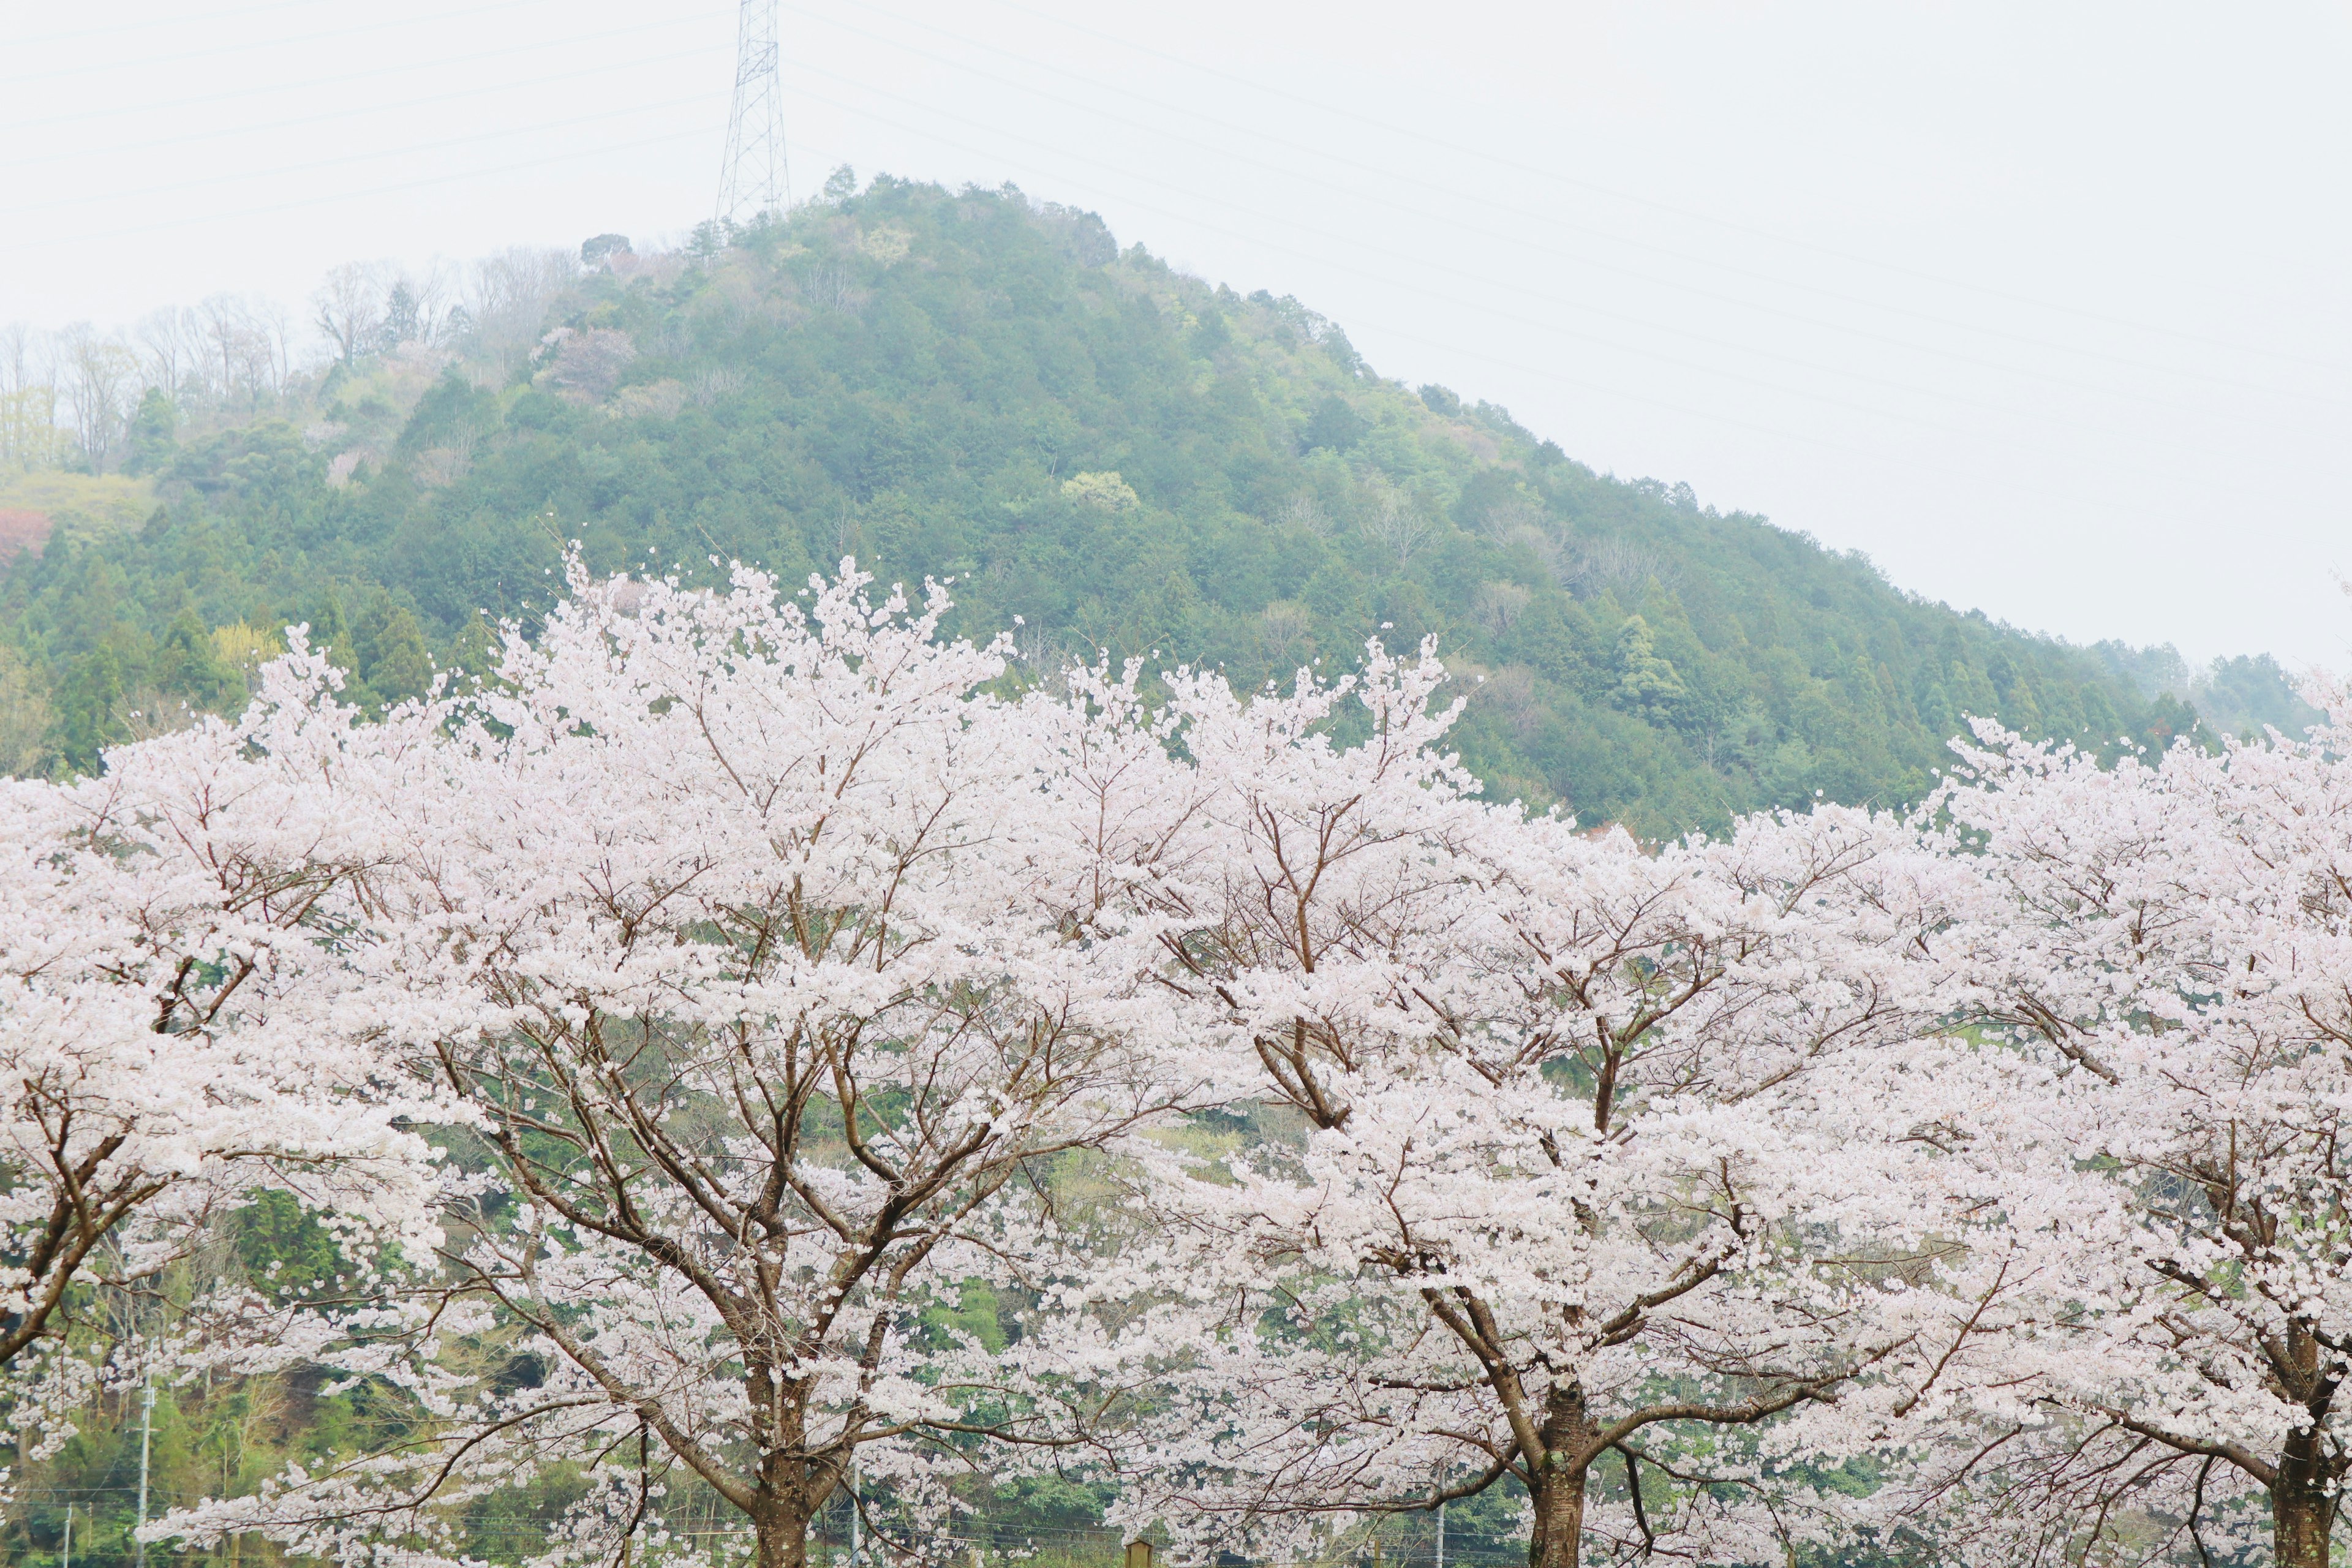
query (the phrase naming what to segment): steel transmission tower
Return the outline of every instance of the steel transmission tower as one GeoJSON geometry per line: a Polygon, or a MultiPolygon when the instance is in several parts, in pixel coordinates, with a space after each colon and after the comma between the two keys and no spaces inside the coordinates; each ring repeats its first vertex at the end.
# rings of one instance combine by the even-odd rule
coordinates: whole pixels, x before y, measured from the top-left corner
{"type": "Polygon", "coordinates": [[[782,120],[776,0],[741,0],[737,71],[717,214],[719,222],[745,223],[764,213],[782,214],[789,208],[791,197],[782,120]]]}

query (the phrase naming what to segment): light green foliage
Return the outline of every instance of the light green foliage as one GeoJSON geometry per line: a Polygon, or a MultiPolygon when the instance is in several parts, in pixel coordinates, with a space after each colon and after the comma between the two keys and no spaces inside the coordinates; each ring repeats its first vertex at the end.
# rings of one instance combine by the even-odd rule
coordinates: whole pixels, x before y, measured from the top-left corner
{"type": "Polygon", "coordinates": [[[37,776],[45,771],[48,762],[47,747],[52,721],[49,705],[35,672],[16,650],[0,643],[0,776],[37,776]]]}
{"type": "Polygon", "coordinates": [[[1117,471],[1079,473],[1062,484],[1062,495],[1077,504],[1108,512],[1121,512],[1132,510],[1141,504],[1136,492],[1117,471]]]}
{"type": "Polygon", "coordinates": [[[2219,734],[2258,741],[2265,730],[2273,728],[2291,738],[2303,739],[2307,727],[2321,722],[2325,716],[2302,700],[2297,682],[2269,655],[2214,659],[2189,695],[2210,730],[2219,734]]]}
{"type": "Polygon", "coordinates": [[[1618,632],[1614,654],[1618,680],[1612,695],[1618,706],[1658,723],[1672,724],[1677,714],[1689,704],[1690,694],[1672,663],[1657,654],[1654,640],[1643,616],[1628,616],[1618,632]]]}

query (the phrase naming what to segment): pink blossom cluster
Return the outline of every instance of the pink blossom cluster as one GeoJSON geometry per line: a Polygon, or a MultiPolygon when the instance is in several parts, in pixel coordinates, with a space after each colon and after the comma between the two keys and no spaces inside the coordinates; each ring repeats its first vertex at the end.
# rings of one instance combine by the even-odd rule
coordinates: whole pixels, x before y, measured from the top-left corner
{"type": "Polygon", "coordinates": [[[157,1531],[202,1544],[247,1531],[343,1563],[460,1563],[467,1508],[557,1473],[585,1482],[539,1561],[803,1562],[814,1521],[849,1494],[894,1552],[990,1478],[1082,1469],[1117,1483],[1116,1521],[1181,1552],[1306,1560],[1372,1521],[1501,1488],[1518,1500],[1538,1568],[1643,1557],[1769,1563],[1864,1543],[1969,1563],[2198,1560],[2267,1547],[2280,1564],[2323,1565],[2351,1451],[2337,1391],[2352,1361],[2352,1223],[2339,1123],[2352,1100],[2352,778],[2341,731],[2117,761],[1985,731],[1916,812],[1819,806],[1663,846],[1486,799],[1444,740],[1460,706],[1433,650],[1244,694],[1211,670],[1097,667],[1024,684],[1006,649],[943,637],[944,591],[880,595],[853,568],[795,596],[740,568],[727,589],[591,576],[574,562],[569,599],[487,676],[362,723],[299,637],[250,714],[118,751],[100,780],[8,786],[0,817],[3,1340],[25,1413],[67,1408],[75,1292],[129,1281],[268,1186],[335,1220],[355,1281],[339,1299],[223,1301],[215,1360],[248,1369],[304,1360],[407,1401],[411,1439],[177,1512],[157,1531]],[[718,1542],[673,1526],[667,1500],[719,1498],[743,1531],[718,1542]]]}

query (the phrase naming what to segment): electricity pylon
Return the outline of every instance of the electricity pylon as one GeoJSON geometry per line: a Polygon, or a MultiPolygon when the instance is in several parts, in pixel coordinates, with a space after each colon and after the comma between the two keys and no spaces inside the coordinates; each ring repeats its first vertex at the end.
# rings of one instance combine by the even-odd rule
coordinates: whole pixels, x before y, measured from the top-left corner
{"type": "Polygon", "coordinates": [[[738,64],[717,214],[719,222],[746,223],[764,213],[782,214],[789,208],[791,197],[782,120],[776,0],[741,0],[738,64]]]}

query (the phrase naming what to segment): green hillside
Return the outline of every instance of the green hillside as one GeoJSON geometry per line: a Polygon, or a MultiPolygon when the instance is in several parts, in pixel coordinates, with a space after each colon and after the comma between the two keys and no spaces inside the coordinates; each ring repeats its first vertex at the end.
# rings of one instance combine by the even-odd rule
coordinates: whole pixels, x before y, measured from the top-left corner
{"type": "Polygon", "coordinates": [[[1381,379],[1335,325],[1293,300],[1208,285],[1115,240],[1097,218],[999,191],[951,192],[883,179],[689,256],[636,257],[606,236],[589,268],[403,342],[400,319],[326,374],[246,410],[176,408],[153,393],[128,428],[120,466],[154,487],[144,524],[64,528],[16,557],[0,593],[0,767],[89,768],[100,746],[188,705],[230,706],[278,625],[310,621],[380,700],[419,690],[434,660],[465,663],[494,620],[544,605],[563,540],[577,538],[599,569],[656,563],[703,576],[735,556],[799,577],[852,553],[887,577],[953,576],[963,631],[1021,626],[1024,668],[1037,679],[1097,650],[1215,663],[1248,683],[1429,633],[1475,690],[1461,742],[1493,789],[1658,834],[1814,796],[1896,802],[1920,793],[1966,713],[1988,713],[2026,731],[2159,742],[2192,718],[2176,699],[2147,696],[2118,662],[1905,595],[1867,563],[1751,516],[1701,506],[1685,486],[1601,477],[1490,405],[1381,379]]]}

